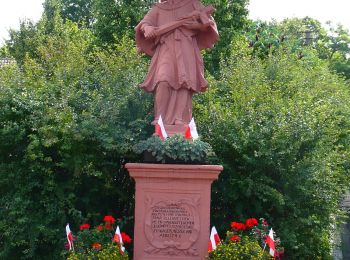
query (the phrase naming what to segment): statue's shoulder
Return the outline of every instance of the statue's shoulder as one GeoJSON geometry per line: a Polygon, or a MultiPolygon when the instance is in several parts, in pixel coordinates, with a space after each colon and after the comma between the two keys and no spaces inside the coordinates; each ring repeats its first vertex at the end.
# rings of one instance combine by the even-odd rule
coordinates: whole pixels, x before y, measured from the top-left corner
{"type": "Polygon", "coordinates": [[[158,3],[154,3],[152,7],[153,8],[167,9],[169,5],[167,1],[162,1],[158,3]]]}
{"type": "Polygon", "coordinates": [[[150,10],[155,9],[157,9],[158,8],[160,3],[153,3],[151,6],[150,10]]]}

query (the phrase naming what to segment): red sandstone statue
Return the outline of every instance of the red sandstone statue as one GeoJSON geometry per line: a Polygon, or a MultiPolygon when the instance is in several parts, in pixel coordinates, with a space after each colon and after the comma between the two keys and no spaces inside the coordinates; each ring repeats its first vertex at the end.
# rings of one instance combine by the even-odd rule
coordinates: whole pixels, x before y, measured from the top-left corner
{"type": "Polygon", "coordinates": [[[155,118],[153,122],[157,122],[160,114],[166,127],[170,125],[184,125],[189,123],[192,117],[192,93],[203,92],[207,89],[208,83],[204,78],[204,68],[200,50],[206,48],[212,48],[217,41],[219,37],[216,25],[211,15],[214,10],[212,6],[204,7],[199,0],[167,0],[160,3],[156,3],[136,27],[136,41],[139,51],[143,52],[153,57],[151,63],[147,76],[141,86],[145,91],[154,93],[155,97],[155,118]]]}

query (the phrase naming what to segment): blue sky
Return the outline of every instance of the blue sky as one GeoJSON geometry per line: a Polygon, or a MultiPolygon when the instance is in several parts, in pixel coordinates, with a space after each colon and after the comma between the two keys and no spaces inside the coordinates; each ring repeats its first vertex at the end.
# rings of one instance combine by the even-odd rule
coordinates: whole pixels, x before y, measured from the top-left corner
{"type": "MultiPolygon", "coordinates": [[[[250,12],[250,18],[254,19],[269,20],[272,18],[276,18],[277,20],[281,20],[285,18],[310,16],[317,19],[324,23],[329,20],[335,24],[340,23],[342,24],[350,30],[350,0],[277,0],[250,0],[250,4],[249,8],[250,12]]],[[[18,29],[20,20],[26,18],[30,19],[36,22],[41,16],[43,0],[0,0],[0,44],[4,43],[4,38],[8,38],[8,29],[13,28],[18,29]]]]}

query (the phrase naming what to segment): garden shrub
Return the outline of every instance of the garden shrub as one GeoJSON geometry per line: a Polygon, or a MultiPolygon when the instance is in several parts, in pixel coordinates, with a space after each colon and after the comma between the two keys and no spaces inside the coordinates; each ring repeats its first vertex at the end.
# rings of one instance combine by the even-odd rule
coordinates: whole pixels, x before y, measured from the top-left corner
{"type": "Polygon", "coordinates": [[[244,219],[253,215],[258,215],[270,220],[272,226],[283,242],[286,250],[286,256],[292,259],[303,258],[315,259],[320,258],[327,259],[331,257],[331,235],[338,216],[342,215],[339,204],[345,191],[349,188],[350,153],[350,138],[348,130],[350,126],[349,89],[344,80],[331,72],[326,62],[319,59],[312,49],[305,49],[305,57],[301,59],[286,46],[282,46],[264,60],[252,56],[246,40],[239,38],[232,42],[232,54],[222,62],[222,74],[219,80],[211,79],[211,89],[202,96],[196,96],[195,112],[197,124],[203,140],[210,143],[224,167],[218,181],[213,184],[212,209],[212,223],[220,230],[226,229],[219,223],[226,223],[232,219],[244,219]]]}
{"type": "Polygon", "coordinates": [[[234,260],[268,260],[273,259],[267,252],[262,249],[257,241],[252,241],[247,237],[243,237],[240,242],[228,241],[224,243],[219,245],[216,250],[211,253],[208,258],[210,260],[229,260],[227,259],[234,260]]]}
{"type": "Polygon", "coordinates": [[[57,259],[64,246],[65,236],[64,226],[70,222],[73,231],[84,220],[96,225],[102,214],[112,214],[125,219],[125,230],[132,235],[133,199],[134,187],[123,165],[126,160],[138,159],[132,152],[132,148],[139,140],[151,135],[152,129],[149,123],[152,117],[148,112],[151,108],[151,101],[148,95],[143,94],[137,87],[145,71],[145,64],[140,60],[132,41],[123,39],[107,50],[103,50],[93,47],[94,38],[90,31],[80,29],[74,24],[69,22],[65,24],[57,22],[56,33],[49,35],[38,29],[37,35],[43,43],[36,46],[37,57],[31,58],[27,56],[23,61],[23,66],[6,66],[0,70],[0,238],[0,259],[57,259]]]}
{"type": "Polygon", "coordinates": [[[112,244],[110,244],[104,248],[98,251],[95,250],[97,249],[92,249],[87,253],[76,253],[74,252],[70,254],[67,258],[67,260],[128,260],[129,258],[127,254],[121,254],[117,246],[116,245],[111,243],[112,244]]]}

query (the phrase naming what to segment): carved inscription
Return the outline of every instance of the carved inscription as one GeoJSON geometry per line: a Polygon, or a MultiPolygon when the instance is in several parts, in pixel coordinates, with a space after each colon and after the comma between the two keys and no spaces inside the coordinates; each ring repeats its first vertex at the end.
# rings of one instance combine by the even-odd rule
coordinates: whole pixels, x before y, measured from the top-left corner
{"type": "Polygon", "coordinates": [[[169,204],[171,205],[160,206],[156,206],[152,208],[151,217],[151,227],[153,234],[162,238],[182,238],[183,235],[192,235],[195,222],[194,224],[194,217],[189,210],[182,206],[177,204],[169,204]]]}
{"type": "Polygon", "coordinates": [[[169,254],[180,255],[198,255],[198,252],[194,244],[198,240],[200,228],[200,221],[198,212],[199,202],[199,196],[191,199],[169,200],[165,199],[156,201],[149,197],[147,197],[145,201],[146,202],[145,229],[145,235],[150,244],[144,249],[148,254],[165,255],[169,254]]]}

